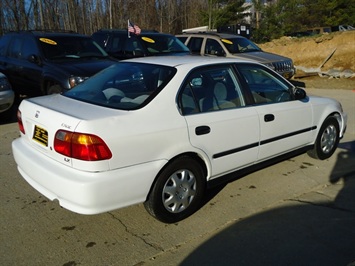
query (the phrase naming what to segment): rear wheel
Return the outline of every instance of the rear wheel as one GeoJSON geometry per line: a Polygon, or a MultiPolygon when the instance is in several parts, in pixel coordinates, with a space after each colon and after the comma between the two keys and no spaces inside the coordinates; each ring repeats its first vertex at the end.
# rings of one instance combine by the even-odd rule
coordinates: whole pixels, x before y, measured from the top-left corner
{"type": "Polygon", "coordinates": [[[328,117],[324,122],[319,132],[313,148],[313,149],[307,152],[310,157],[322,160],[326,159],[332,156],[332,155],[335,151],[338,145],[339,141],[339,125],[337,119],[334,117],[328,117]]]}
{"type": "Polygon", "coordinates": [[[55,94],[62,93],[63,90],[61,86],[56,84],[57,85],[53,85],[49,86],[48,91],[47,89],[47,93],[48,95],[52,94],[55,94]]]}
{"type": "Polygon", "coordinates": [[[186,218],[195,212],[200,206],[205,189],[205,178],[201,167],[198,162],[189,157],[185,156],[177,159],[170,163],[167,167],[162,170],[153,186],[147,201],[144,204],[145,208],[152,216],[161,221],[167,223],[172,223],[177,222],[186,218]]]}

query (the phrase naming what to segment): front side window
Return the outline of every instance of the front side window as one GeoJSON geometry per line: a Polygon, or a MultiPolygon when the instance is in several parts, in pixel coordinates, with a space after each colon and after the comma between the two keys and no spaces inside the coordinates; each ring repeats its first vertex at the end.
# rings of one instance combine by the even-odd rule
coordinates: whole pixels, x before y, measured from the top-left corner
{"type": "Polygon", "coordinates": [[[223,48],[219,42],[213,39],[208,38],[206,42],[205,50],[205,54],[221,56],[224,56],[225,54],[223,48]]]}
{"type": "Polygon", "coordinates": [[[132,110],[140,108],[146,104],[158,94],[172,78],[176,72],[175,68],[157,65],[136,63],[121,62],[110,67],[93,76],[64,94],[65,96],[82,101],[115,109],[132,110]]]}
{"type": "Polygon", "coordinates": [[[269,69],[260,65],[239,64],[238,68],[246,82],[252,94],[255,103],[258,104],[284,102],[288,101],[293,100],[293,93],[292,89],[293,87],[284,80],[270,71],[269,69]]]}
{"type": "Polygon", "coordinates": [[[24,44],[22,46],[22,57],[23,59],[27,59],[32,55],[38,55],[38,48],[36,43],[34,39],[32,38],[27,38],[25,39],[24,40],[24,44]]]}
{"type": "Polygon", "coordinates": [[[131,56],[131,57],[138,56],[143,56],[144,54],[143,49],[144,49],[138,39],[139,38],[131,37],[129,38],[127,38],[126,41],[124,50],[125,54],[131,56]]]}
{"type": "Polygon", "coordinates": [[[102,48],[106,48],[108,42],[109,36],[108,38],[108,34],[102,33],[97,33],[93,34],[93,38],[102,48]]]}
{"type": "Polygon", "coordinates": [[[182,114],[187,115],[202,112],[206,112],[229,109],[245,106],[245,103],[240,86],[234,74],[232,67],[228,65],[221,65],[208,68],[198,69],[191,73],[187,79],[179,96],[179,103],[182,114]]]}

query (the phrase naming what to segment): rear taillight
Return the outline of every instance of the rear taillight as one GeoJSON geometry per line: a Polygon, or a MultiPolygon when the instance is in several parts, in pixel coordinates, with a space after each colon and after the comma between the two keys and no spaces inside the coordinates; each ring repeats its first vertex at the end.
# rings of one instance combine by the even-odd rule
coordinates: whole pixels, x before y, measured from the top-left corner
{"type": "Polygon", "coordinates": [[[23,132],[21,133],[25,134],[25,130],[23,124],[21,113],[21,112],[19,109],[17,112],[17,116],[18,124],[20,132],[23,132]]]}
{"type": "Polygon", "coordinates": [[[90,134],[78,133],[62,130],[56,132],[54,143],[54,147],[55,151],[63,155],[73,158],[81,160],[90,161],[94,161],[110,159],[112,157],[112,153],[104,141],[100,137],[90,134]]]}

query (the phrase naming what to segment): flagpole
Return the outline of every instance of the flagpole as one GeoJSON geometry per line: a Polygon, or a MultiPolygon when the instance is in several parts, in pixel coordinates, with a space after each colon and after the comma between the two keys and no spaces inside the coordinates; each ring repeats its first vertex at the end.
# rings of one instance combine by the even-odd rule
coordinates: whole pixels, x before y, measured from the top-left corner
{"type": "Polygon", "coordinates": [[[129,27],[129,18],[128,21],[127,28],[128,38],[130,38],[129,27]]]}

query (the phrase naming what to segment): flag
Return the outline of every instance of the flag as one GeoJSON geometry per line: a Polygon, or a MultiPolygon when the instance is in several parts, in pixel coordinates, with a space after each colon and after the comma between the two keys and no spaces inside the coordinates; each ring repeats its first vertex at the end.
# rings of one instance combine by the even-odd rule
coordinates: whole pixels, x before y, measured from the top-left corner
{"type": "Polygon", "coordinates": [[[128,33],[132,33],[138,35],[141,33],[141,28],[140,30],[139,26],[135,25],[129,20],[128,21],[128,33]]]}

